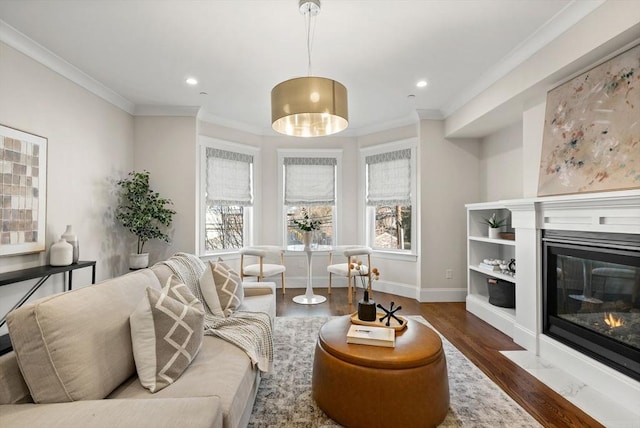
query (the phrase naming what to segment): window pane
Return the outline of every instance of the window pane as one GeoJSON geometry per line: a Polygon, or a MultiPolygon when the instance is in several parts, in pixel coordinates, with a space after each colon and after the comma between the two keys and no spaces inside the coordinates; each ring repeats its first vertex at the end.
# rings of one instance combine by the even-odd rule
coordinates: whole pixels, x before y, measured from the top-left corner
{"type": "Polygon", "coordinates": [[[209,251],[227,249],[237,249],[243,247],[244,213],[245,209],[251,209],[240,206],[229,206],[215,205],[208,201],[207,208],[205,230],[205,249],[209,251]]]}
{"type": "Polygon", "coordinates": [[[411,250],[411,206],[393,206],[385,205],[374,207],[375,211],[375,234],[373,247],[379,249],[394,249],[411,250]]]}
{"type": "Polygon", "coordinates": [[[319,230],[314,231],[312,235],[312,242],[321,245],[333,245],[333,206],[312,206],[306,207],[286,206],[287,224],[287,245],[298,245],[303,243],[303,232],[292,223],[293,218],[299,220],[303,218],[303,208],[308,213],[310,220],[316,220],[320,222],[320,226],[319,230]]]}

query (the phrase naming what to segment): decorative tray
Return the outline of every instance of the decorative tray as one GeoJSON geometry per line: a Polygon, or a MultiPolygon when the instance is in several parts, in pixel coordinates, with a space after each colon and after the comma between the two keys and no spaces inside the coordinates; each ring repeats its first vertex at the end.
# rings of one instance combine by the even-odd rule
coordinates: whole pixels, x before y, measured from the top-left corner
{"type": "Polygon", "coordinates": [[[379,320],[386,315],[382,312],[377,312],[376,321],[363,321],[358,318],[357,311],[351,315],[351,323],[361,325],[376,326],[378,327],[391,328],[397,331],[403,330],[407,325],[407,319],[401,316],[395,315],[403,322],[400,326],[397,321],[392,318],[389,326],[386,325],[386,319],[384,323],[379,320]]]}

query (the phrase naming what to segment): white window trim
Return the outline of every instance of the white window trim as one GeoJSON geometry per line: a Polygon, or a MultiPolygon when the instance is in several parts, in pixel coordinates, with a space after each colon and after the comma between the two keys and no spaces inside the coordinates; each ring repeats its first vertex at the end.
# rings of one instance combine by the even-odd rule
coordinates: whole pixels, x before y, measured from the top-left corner
{"type": "Polygon", "coordinates": [[[260,181],[256,178],[261,176],[260,148],[254,146],[221,140],[205,136],[198,135],[199,154],[198,169],[197,173],[198,179],[197,185],[198,191],[198,198],[196,198],[198,217],[196,235],[196,240],[199,250],[199,256],[204,257],[237,253],[239,249],[230,249],[211,251],[206,251],[205,244],[206,205],[205,203],[206,185],[206,148],[213,148],[251,155],[253,156],[253,204],[252,209],[247,212],[244,219],[245,225],[243,239],[246,246],[252,245],[258,225],[254,225],[253,219],[260,218],[259,214],[261,207],[261,189],[257,188],[260,181]]]}
{"type": "Polygon", "coordinates": [[[360,149],[359,187],[358,185],[361,202],[362,216],[365,220],[360,229],[360,234],[361,239],[373,248],[374,233],[372,225],[375,220],[373,212],[367,206],[365,202],[366,198],[366,157],[369,156],[404,149],[411,149],[411,204],[412,208],[411,231],[411,250],[374,249],[374,252],[379,255],[393,260],[401,260],[416,261],[419,253],[419,220],[420,216],[418,172],[417,168],[419,156],[417,138],[410,138],[393,142],[364,147],[360,149]]]}
{"type": "Polygon", "coordinates": [[[342,195],[342,149],[278,149],[278,215],[280,220],[278,223],[278,234],[283,246],[287,246],[287,238],[286,234],[287,228],[287,224],[284,213],[284,184],[283,165],[285,157],[307,157],[311,158],[328,157],[336,158],[336,178],[335,203],[333,223],[333,241],[335,246],[338,241],[341,234],[341,223],[339,219],[342,211],[341,207],[342,195]]]}

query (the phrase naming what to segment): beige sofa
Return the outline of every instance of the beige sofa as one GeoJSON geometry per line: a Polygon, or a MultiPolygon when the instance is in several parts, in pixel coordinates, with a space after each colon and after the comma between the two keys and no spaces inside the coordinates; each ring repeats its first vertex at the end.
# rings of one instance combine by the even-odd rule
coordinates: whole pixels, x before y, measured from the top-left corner
{"type": "MultiPolygon", "coordinates": [[[[176,382],[154,394],[143,388],[137,378],[131,342],[129,317],[149,286],[159,289],[171,272],[165,265],[157,265],[149,269],[138,271],[91,286],[47,297],[17,309],[10,317],[10,334],[15,349],[19,349],[20,367],[15,351],[0,357],[0,427],[176,427],[220,427],[231,428],[247,426],[260,380],[259,370],[253,368],[247,355],[239,348],[219,338],[205,335],[198,355],[176,382]]],[[[244,283],[245,298],[240,310],[265,312],[275,319],[275,287],[273,283],[244,283]]]]}

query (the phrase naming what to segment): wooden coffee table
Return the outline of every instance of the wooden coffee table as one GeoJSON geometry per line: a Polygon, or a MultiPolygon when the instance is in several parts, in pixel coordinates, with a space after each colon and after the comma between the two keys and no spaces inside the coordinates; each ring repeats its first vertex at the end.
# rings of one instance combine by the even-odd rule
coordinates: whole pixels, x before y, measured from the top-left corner
{"type": "Polygon", "coordinates": [[[324,412],[335,421],[347,427],[397,426],[402,427],[434,427],[439,425],[447,415],[449,404],[449,391],[446,361],[440,338],[433,330],[420,323],[409,319],[407,328],[396,333],[395,348],[350,344],[346,343],[346,334],[351,324],[349,315],[329,320],[320,330],[314,358],[312,385],[313,397],[324,412]]]}

